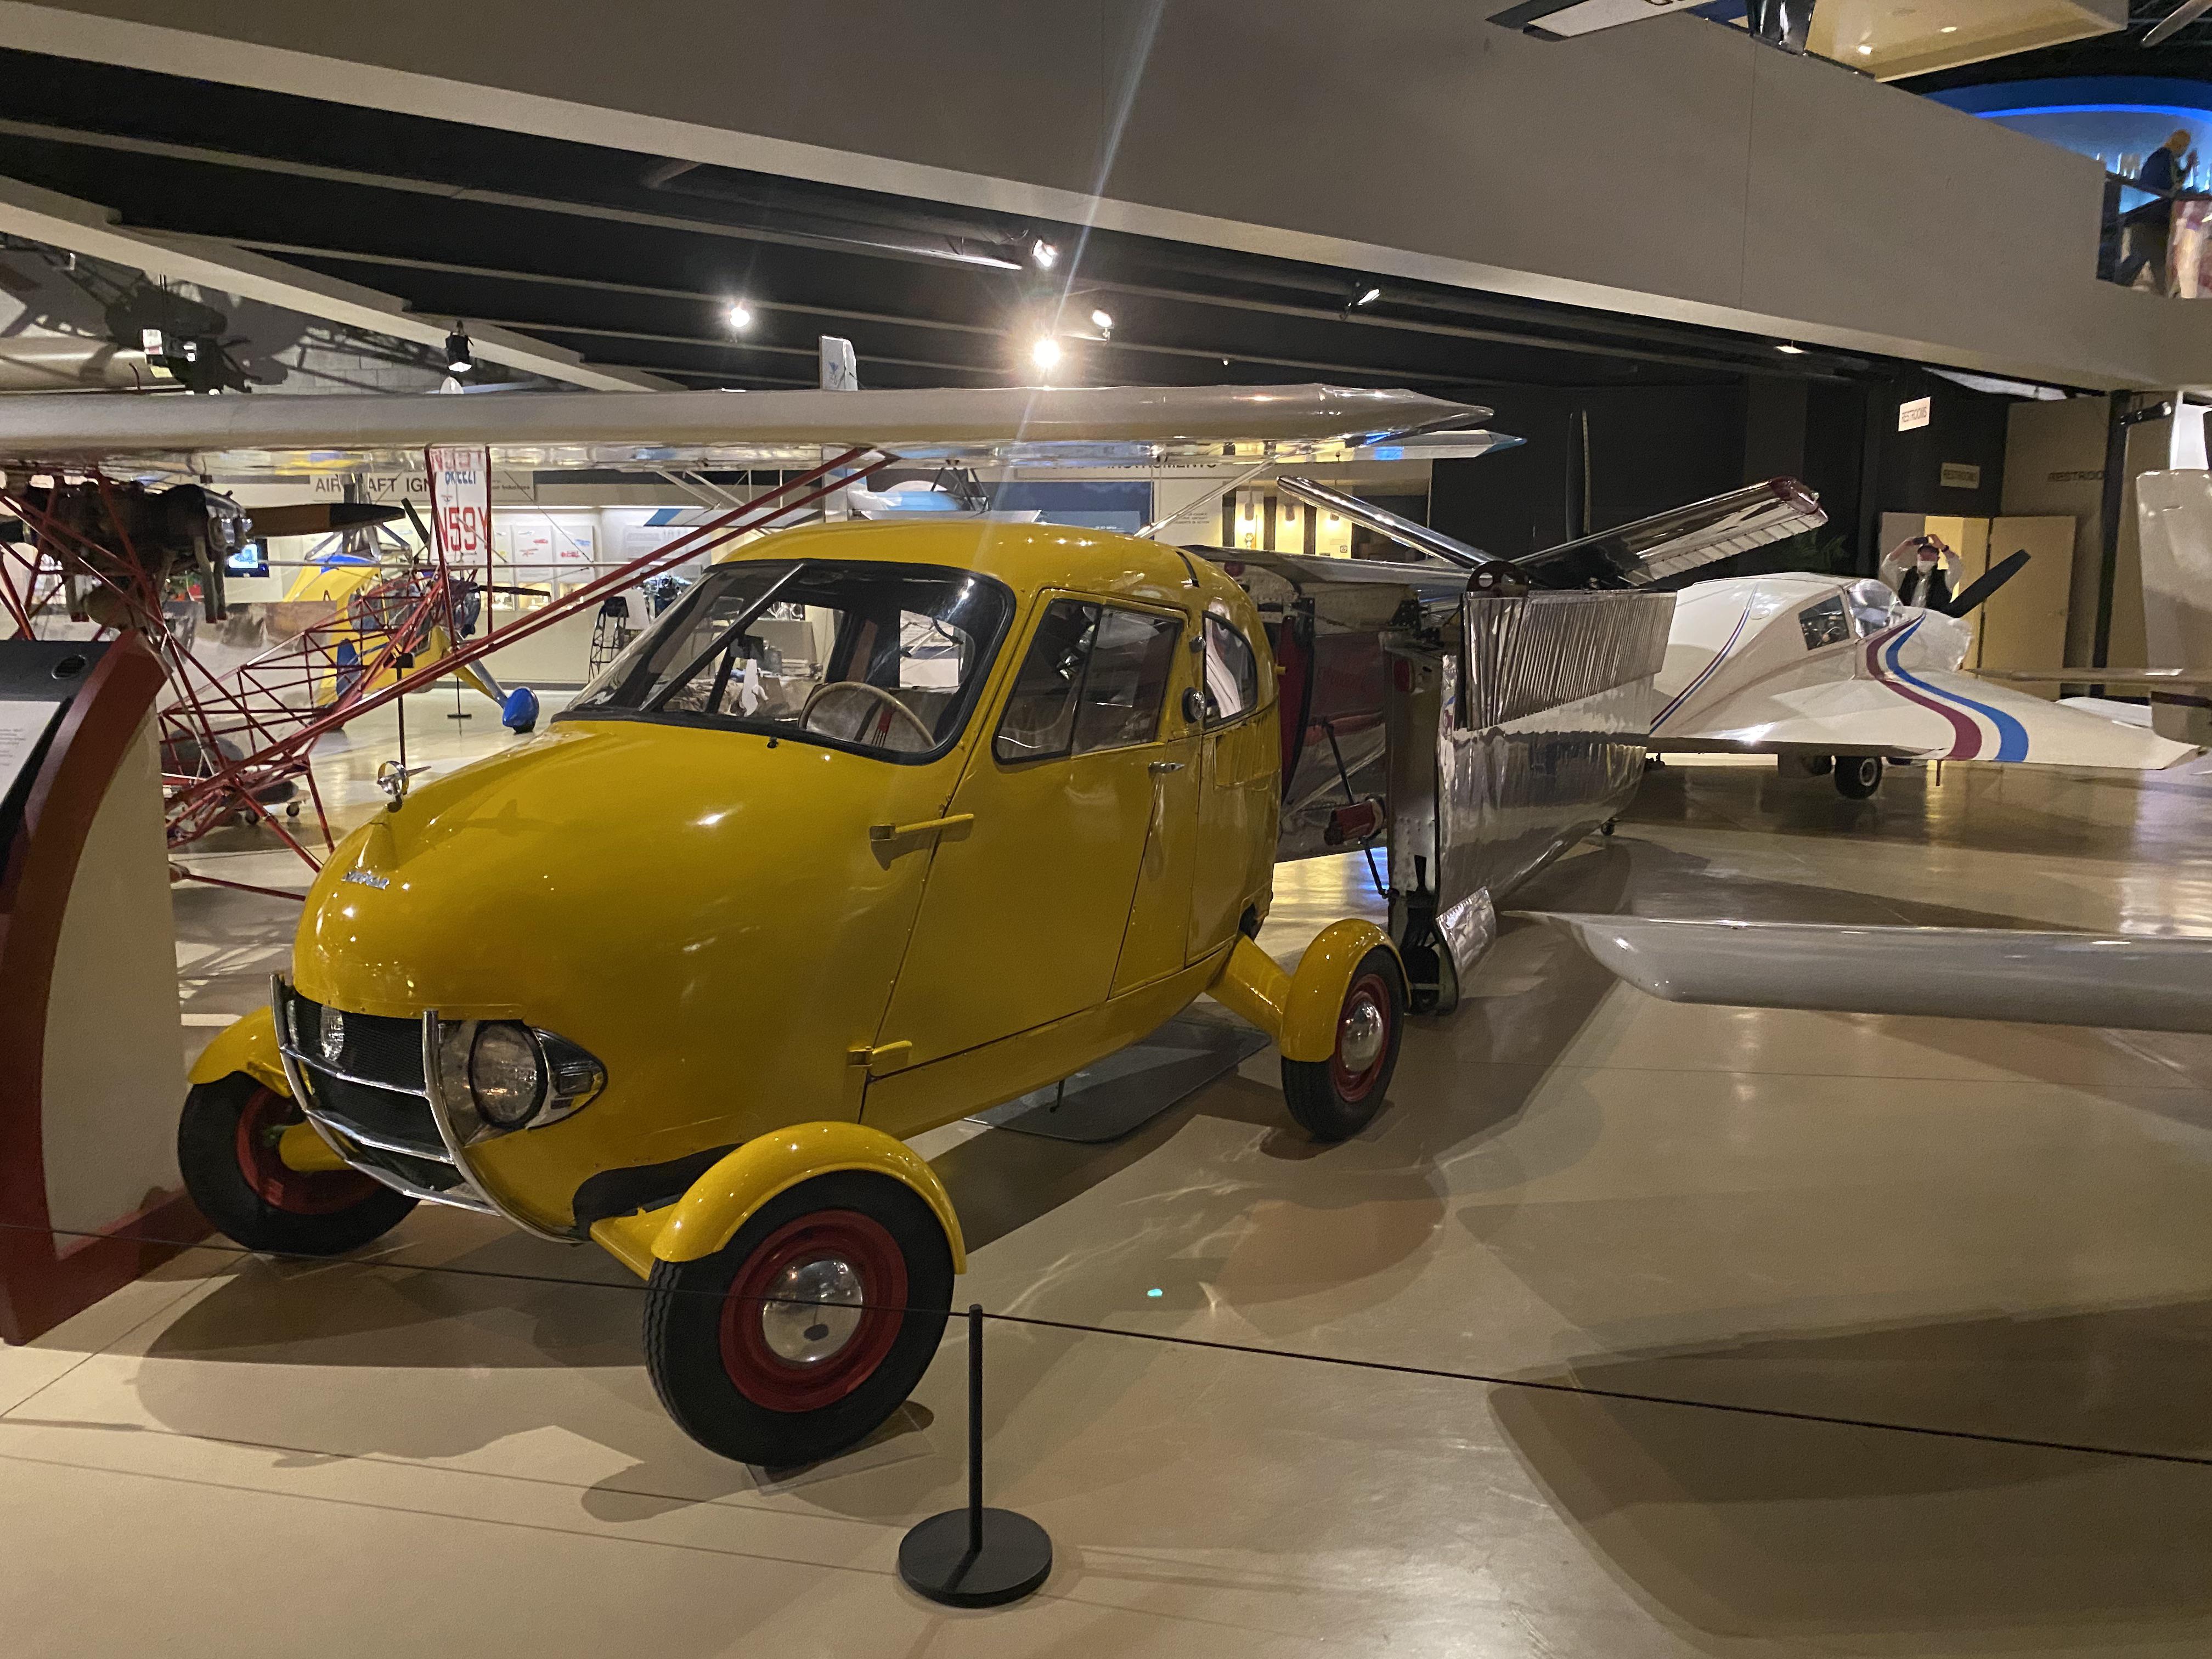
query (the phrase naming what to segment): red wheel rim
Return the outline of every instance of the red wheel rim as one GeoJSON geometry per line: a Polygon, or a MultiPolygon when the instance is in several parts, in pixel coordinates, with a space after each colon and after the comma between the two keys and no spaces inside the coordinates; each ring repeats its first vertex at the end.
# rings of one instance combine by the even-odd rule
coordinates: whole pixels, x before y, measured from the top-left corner
{"type": "Polygon", "coordinates": [[[726,1294],[720,1324],[720,1352],[729,1380],[749,1400],[767,1409],[795,1413],[820,1409],[842,1399],[866,1382],[888,1355],[902,1328],[908,1285],[903,1252],[883,1224],[857,1211],[822,1211],[786,1224],[761,1243],[741,1266],[726,1294]]]}
{"type": "Polygon", "coordinates": [[[1389,987],[1379,974],[1369,973],[1358,979],[1348,991],[1340,1020],[1336,1049],[1331,1059],[1332,1074],[1338,1095],[1348,1103],[1363,1100],[1377,1085],[1389,1058],[1395,1017],[1389,987]],[[1362,1006],[1371,1006],[1381,1020],[1382,1037],[1373,1059],[1358,1070],[1351,1068],[1345,1059],[1346,1044],[1361,1015],[1362,1006]]]}
{"type": "Polygon", "coordinates": [[[273,1208],[295,1215],[322,1215],[349,1208],[376,1193],[380,1183],[356,1171],[299,1171],[283,1164],[276,1144],[283,1128],[305,1121],[295,1103],[264,1086],[255,1091],[238,1116],[234,1147],[241,1176],[258,1197],[273,1208]]]}

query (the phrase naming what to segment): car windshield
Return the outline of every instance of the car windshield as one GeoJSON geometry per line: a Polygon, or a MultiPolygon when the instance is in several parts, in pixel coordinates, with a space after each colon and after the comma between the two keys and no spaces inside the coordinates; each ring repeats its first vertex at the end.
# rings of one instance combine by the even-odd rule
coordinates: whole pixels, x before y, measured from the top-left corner
{"type": "Polygon", "coordinates": [[[571,703],[562,718],[635,718],[753,730],[900,759],[933,757],[957,739],[1013,606],[1003,585],[975,573],[938,567],[888,563],[747,562],[714,568],[649,630],[640,636],[571,703]]]}

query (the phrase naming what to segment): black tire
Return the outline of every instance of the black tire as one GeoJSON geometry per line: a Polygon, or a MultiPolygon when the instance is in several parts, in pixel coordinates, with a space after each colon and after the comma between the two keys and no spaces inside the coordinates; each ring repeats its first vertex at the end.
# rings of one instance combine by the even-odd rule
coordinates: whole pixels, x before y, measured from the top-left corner
{"type": "Polygon", "coordinates": [[[1615,820],[1609,818],[1600,826],[1599,833],[1601,837],[1609,839],[1614,836],[1617,825],[1615,820]]]}
{"type": "Polygon", "coordinates": [[[1835,766],[1835,757],[1826,755],[1800,755],[1795,757],[1796,769],[1805,777],[1817,777],[1832,774],[1835,766]]]}
{"type": "Polygon", "coordinates": [[[178,1161],[187,1193],[205,1218],[227,1237],[250,1249],[311,1255],[337,1255],[367,1243],[387,1231],[415,1207],[416,1200],[354,1170],[301,1172],[287,1170],[276,1157],[275,1134],[304,1118],[295,1103],[242,1073],[193,1087],[187,1096],[178,1132],[178,1161]]]}
{"type": "Polygon", "coordinates": [[[1882,760],[1877,756],[1838,756],[1836,760],[1833,777],[1836,789],[1844,799],[1863,799],[1874,796],[1881,781],[1884,767],[1882,760]]]}
{"type": "Polygon", "coordinates": [[[1395,954],[1380,945],[1364,957],[1355,969],[1338,1023],[1339,1053],[1321,1061],[1282,1060],[1282,1073],[1286,1104],[1293,1119],[1316,1140],[1336,1141],[1356,1133],[1371,1121],[1382,1105],[1399,1053],[1407,1004],[1405,980],[1395,954]],[[1363,1000],[1384,1018],[1385,1027],[1379,1053],[1367,1066],[1354,1070],[1346,1061],[1345,1044],[1355,1036],[1358,1010],[1363,1000]]]}
{"type": "MultiPolygon", "coordinates": [[[[694,1261],[654,1264],[644,1310],[644,1347],[648,1372],[665,1410],[690,1437],[718,1455],[756,1466],[786,1468],[819,1462],[864,1440],[905,1401],[933,1358],[946,1321],[954,1279],[950,1244],[933,1212],[918,1194],[890,1176],[848,1170],[804,1182],[763,1205],[723,1250],[694,1261]],[[783,1271],[830,1259],[849,1261],[860,1312],[835,1349],[804,1364],[780,1358],[766,1310],[765,1297],[783,1271]]],[[[785,1337],[812,1334],[787,1325],[785,1337]]]]}

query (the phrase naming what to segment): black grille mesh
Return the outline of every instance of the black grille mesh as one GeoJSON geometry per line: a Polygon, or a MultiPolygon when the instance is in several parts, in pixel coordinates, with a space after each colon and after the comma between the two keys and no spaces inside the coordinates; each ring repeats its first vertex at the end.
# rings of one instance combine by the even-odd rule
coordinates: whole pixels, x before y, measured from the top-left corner
{"type": "MultiPolygon", "coordinates": [[[[337,1066],[356,1076],[404,1091],[420,1091],[424,1086],[422,1057],[422,1024],[417,1020],[344,1012],[343,1041],[337,1066]]],[[[294,1047],[311,1061],[325,1059],[319,1038],[322,1006],[295,994],[290,999],[295,1022],[294,1047]]]]}

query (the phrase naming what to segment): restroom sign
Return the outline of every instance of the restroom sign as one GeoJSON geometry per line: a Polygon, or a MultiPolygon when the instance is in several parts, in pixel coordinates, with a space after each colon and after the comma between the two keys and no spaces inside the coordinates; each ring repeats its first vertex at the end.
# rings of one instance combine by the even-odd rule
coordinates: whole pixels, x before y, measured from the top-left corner
{"type": "Polygon", "coordinates": [[[1924,397],[1899,404],[1897,430],[1903,432],[1929,427],[1932,419],[1932,397],[1924,397]]]}
{"type": "Polygon", "coordinates": [[[427,452],[433,526],[439,549],[448,566],[463,569],[481,566],[489,574],[492,542],[489,452],[484,447],[433,446],[427,452]]]}

